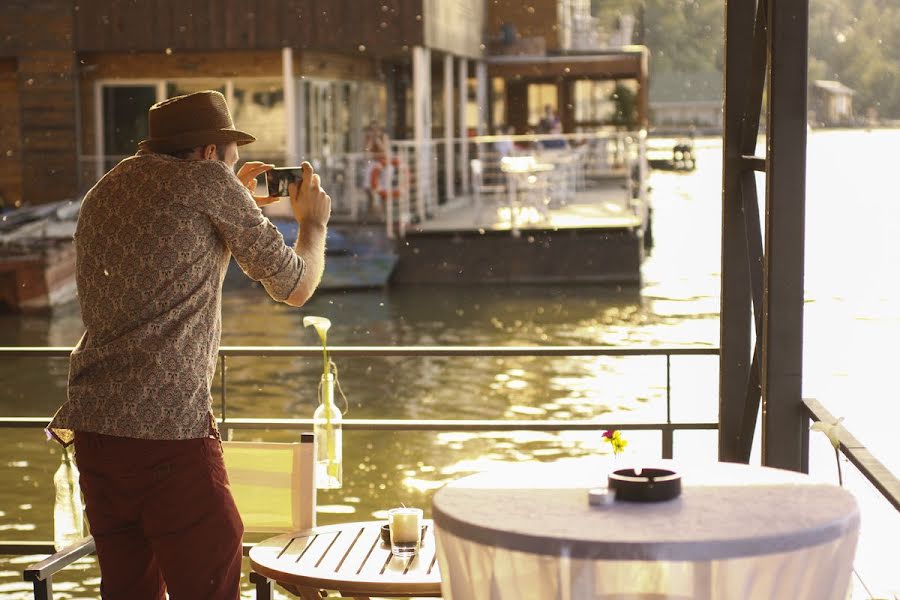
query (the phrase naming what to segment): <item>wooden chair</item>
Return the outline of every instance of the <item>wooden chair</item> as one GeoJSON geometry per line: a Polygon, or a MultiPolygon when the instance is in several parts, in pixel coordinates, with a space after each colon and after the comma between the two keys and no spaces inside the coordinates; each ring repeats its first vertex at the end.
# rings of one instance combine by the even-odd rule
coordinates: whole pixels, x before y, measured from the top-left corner
{"type": "MultiPolygon", "coordinates": [[[[300,443],[223,442],[224,460],[234,498],[242,519],[246,533],[278,533],[313,528],[316,524],[315,439],[313,433],[302,433],[300,443]]],[[[88,537],[24,569],[24,580],[33,582],[35,600],[52,600],[52,579],[55,574],[78,559],[95,552],[93,537],[88,537]]],[[[258,600],[266,600],[272,597],[273,582],[251,571],[250,579],[255,585],[258,600]]],[[[244,543],[245,556],[252,544],[244,543]]]]}

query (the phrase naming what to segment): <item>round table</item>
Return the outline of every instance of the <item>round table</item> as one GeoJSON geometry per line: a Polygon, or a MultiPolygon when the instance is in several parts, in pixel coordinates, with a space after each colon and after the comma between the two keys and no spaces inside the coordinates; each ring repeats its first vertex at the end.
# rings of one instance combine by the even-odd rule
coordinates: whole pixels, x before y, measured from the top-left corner
{"type": "Polygon", "coordinates": [[[588,488],[605,487],[607,475],[612,469],[634,466],[602,457],[547,463],[524,464],[463,478],[447,485],[434,496],[433,513],[445,598],[535,598],[646,599],[719,598],[731,600],[763,598],[842,600],[848,587],[859,527],[859,515],[855,499],[845,490],[790,471],[725,463],[691,464],[663,461],[642,465],[674,469],[682,475],[682,495],[674,500],[656,503],[614,502],[607,506],[593,507],[588,504],[588,488]]]}
{"type": "Polygon", "coordinates": [[[314,529],[284,534],[266,540],[252,547],[249,554],[251,565],[255,572],[279,583],[305,599],[319,599],[318,589],[337,590],[345,597],[360,598],[394,596],[440,597],[441,575],[436,563],[433,527],[430,520],[426,520],[421,549],[414,557],[403,559],[392,556],[389,545],[382,543],[379,530],[385,521],[356,522],[318,527],[314,529]]]}

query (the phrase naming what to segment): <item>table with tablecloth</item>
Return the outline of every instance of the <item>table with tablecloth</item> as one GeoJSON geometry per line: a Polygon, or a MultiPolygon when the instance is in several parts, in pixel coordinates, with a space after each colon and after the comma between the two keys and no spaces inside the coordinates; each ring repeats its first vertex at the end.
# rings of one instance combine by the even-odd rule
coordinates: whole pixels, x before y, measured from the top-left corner
{"type": "Polygon", "coordinates": [[[546,599],[774,599],[843,600],[848,587],[859,529],[859,512],[854,498],[845,490],[798,473],[747,465],[722,463],[694,464],[660,461],[644,464],[673,469],[682,474],[682,493],[677,499],[656,503],[614,502],[603,507],[588,504],[588,489],[606,485],[609,470],[625,467],[626,462],[593,457],[552,463],[519,464],[474,475],[450,483],[435,495],[433,509],[444,598],[497,600],[535,598],[546,599]]]}

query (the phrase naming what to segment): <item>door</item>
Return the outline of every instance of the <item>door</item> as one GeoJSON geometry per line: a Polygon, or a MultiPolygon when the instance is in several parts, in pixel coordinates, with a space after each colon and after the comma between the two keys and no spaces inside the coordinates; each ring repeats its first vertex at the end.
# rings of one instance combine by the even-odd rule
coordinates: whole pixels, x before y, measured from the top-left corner
{"type": "Polygon", "coordinates": [[[122,85],[103,85],[101,89],[102,159],[102,171],[107,171],[120,161],[136,152],[138,143],[148,137],[148,122],[147,113],[149,108],[158,101],[159,86],[155,82],[144,84],[122,85]]]}

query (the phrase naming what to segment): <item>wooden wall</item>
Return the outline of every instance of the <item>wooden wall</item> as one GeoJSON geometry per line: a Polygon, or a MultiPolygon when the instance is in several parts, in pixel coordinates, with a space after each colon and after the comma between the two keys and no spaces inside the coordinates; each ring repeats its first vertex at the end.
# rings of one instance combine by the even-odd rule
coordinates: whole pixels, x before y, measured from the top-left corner
{"type": "Polygon", "coordinates": [[[26,0],[4,0],[0,2],[0,56],[16,56],[23,46],[23,17],[26,0]]]}
{"type": "Polygon", "coordinates": [[[17,85],[21,116],[20,129],[22,152],[22,191],[24,202],[39,203],[75,197],[77,193],[77,125],[75,55],[73,44],[74,11],[71,0],[31,0],[22,16],[22,43],[17,64],[17,85]]]}
{"type": "Polygon", "coordinates": [[[487,33],[490,38],[497,38],[504,23],[509,23],[515,26],[519,38],[542,37],[546,41],[546,50],[557,50],[560,45],[557,30],[558,23],[557,4],[556,0],[537,0],[526,2],[519,0],[489,0],[488,5],[488,18],[487,33]]]}
{"type": "Polygon", "coordinates": [[[0,119],[0,206],[14,206],[22,201],[22,183],[20,109],[17,86],[17,61],[13,59],[0,59],[0,119]]]}
{"type": "Polygon", "coordinates": [[[403,45],[411,46],[423,43],[422,0],[245,0],[80,0],[76,23],[76,44],[80,51],[115,51],[214,50],[267,49],[287,47],[327,50],[388,53],[399,52],[403,45]]]}

